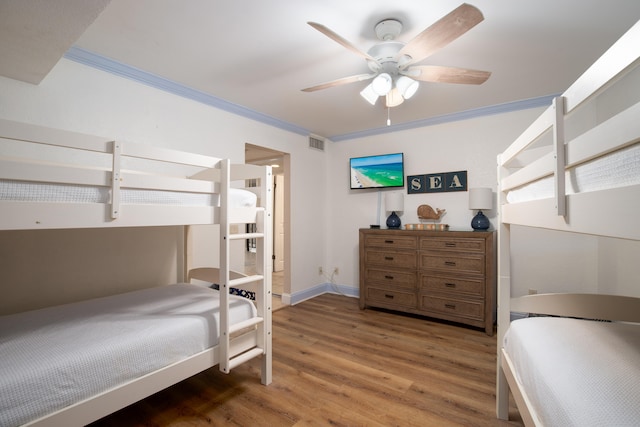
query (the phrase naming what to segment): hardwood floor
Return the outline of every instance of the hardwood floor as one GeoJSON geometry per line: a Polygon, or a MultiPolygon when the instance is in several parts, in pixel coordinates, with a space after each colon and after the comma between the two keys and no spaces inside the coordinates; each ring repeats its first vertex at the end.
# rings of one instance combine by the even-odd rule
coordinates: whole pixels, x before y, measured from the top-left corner
{"type": "Polygon", "coordinates": [[[483,331],[372,309],[359,310],[357,299],[334,295],[323,295],[293,306],[286,307],[273,314],[273,384],[264,387],[259,381],[259,360],[254,360],[237,368],[228,376],[212,368],[99,421],[93,426],[174,426],[227,425],[250,426],[318,426],[323,425],[358,426],[522,426],[516,407],[511,407],[511,423],[495,419],[496,338],[487,336],[483,331]]]}

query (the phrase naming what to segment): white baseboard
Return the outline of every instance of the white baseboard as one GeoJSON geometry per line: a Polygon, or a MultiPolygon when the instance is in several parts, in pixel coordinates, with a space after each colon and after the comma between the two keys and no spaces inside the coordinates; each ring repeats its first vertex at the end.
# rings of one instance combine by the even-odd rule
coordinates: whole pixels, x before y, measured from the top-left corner
{"type": "MultiPolygon", "coordinates": [[[[294,305],[301,302],[326,293],[339,294],[349,297],[358,298],[359,296],[359,289],[354,287],[329,283],[324,283],[302,291],[294,293],[289,295],[289,305],[294,305]]],[[[286,302],[283,294],[283,303],[287,303],[286,302]]]]}

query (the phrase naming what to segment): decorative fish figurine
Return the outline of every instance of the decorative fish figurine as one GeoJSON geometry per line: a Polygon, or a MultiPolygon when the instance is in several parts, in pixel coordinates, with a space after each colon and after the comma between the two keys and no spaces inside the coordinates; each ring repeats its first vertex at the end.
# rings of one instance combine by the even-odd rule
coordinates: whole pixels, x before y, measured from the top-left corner
{"type": "Polygon", "coordinates": [[[439,209],[434,210],[431,206],[427,205],[420,205],[417,210],[418,217],[421,219],[425,219],[438,220],[446,213],[446,209],[439,209]]]}

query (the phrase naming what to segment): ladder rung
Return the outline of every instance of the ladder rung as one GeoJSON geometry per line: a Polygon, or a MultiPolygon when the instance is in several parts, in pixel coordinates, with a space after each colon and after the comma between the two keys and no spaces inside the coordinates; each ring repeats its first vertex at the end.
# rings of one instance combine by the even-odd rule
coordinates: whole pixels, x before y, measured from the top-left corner
{"type": "Polygon", "coordinates": [[[255,325],[260,323],[264,321],[264,318],[260,317],[254,317],[232,325],[229,328],[229,334],[231,334],[238,331],[255,325]]]}
{"type": "Polygon", "coordinates": [[[229,359],[229,370],[233,369],[243,363],[253,358],[264,354],[263,349],[259,348],[254,348],[248,351],[229,359]]]}
{"type": "Polygon", "coordinates": [[[232,234],[229,234],[228,237],[230,240],[234,240],[251,239],[264,238],[264,233],[236,233],[232,234]]]}
{"type": "Polygon", "coordinates": [[[240,285],[256,282],[257,282],[264,279],[264,275],[252,275],[248,276],[244,276],[239,278],[231,279],[229,281],[229,287],[236,287],[240,285]]]}

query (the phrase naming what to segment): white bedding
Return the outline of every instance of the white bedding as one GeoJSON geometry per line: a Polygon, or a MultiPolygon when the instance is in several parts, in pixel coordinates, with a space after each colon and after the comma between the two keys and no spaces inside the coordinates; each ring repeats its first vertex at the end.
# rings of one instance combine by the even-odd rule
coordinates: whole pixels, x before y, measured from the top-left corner
{"type": "MultiPolygon", "coordinates": [[[[46,183],[9,180],[0,180],[0,200],[13,201],[73,203],[109,203],[111,199],[111,188],[83,185],[51,184],[46,183]]],[[[218,195],[165,191],[121,189],[121,204],[151,204],[197,206],[219,206],[219,200],[218,195]]],[[[230,207],[256,207],[257,195],[247,190],[231,188],[229,193],[230,207]]]]}
{"type": "MultiPolygon", "coordinates": [[[[0,317],[0,427],[19,425],[185,358],[217,344],[219,327],[219,295],[217,291],[195,285],[179,284],[149,289],[71,304],[0,317]]],[[[232,324],[256,316],[255,305],[241,297],[230,296],[230,316],[232,324]]]]}
{"type": "Polygon", "coordinates": [[[599,322],[565,318],[534,317],[513,321],[504,338],[504,347],[515,368],[516,378],[524,387],[543,425],[548,426],[640,426],[640,324],[634,324],[599,322]]]}
{"type": "MultiPolygon", "coordinates": [[[[565,176],[566,194],[573,194],[640,184],[640,144],[635,144],[626,148],[609,154],[578,166],[566,172],[565,176]]],[[[508,192],[507,197],[508,204],[554,197],[554,182],[553,177],[547,177],[508,192]]]]}

